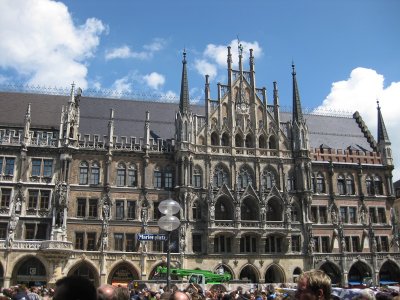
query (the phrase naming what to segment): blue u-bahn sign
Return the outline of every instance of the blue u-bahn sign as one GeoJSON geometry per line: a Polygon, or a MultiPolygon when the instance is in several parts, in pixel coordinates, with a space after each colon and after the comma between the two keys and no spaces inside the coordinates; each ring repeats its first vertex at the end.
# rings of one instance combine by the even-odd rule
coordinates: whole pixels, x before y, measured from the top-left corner
{"type": "Polygon", "coordinates": [[[167,235],[163,234],[138,234],[137,236],[137,240],[142,241],[167,241],[167,235]]]}

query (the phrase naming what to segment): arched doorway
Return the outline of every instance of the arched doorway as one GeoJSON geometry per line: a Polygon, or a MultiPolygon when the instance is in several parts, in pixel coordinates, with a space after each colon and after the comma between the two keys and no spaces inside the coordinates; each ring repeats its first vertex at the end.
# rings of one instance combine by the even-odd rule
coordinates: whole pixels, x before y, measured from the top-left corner
{"type": "Polygon", "coordinates": [[[234,279],[234,275],[232,270],[227,266],[223,264],[219,264],[215,269],[214,272],[217,274],[221,274],[221,273],[225,274],[226,273],[230,274],[231,278],[231,280],[234,279]]]}
{"type": "Polygon", "coordinates": [[[297,267],[296,267],[293,272],[293,282],[295,283],[297,282],[299,277],[302,272],[301,268],[297,267]]]}
{"type": "Polygon", "coordinates": [[[341,272],[340,270],[334,263],[330,262],[325,262],[325,263],[321,265],[320,270],[324,271],[331,279],[331,283],[333,284],[337,284],[337,285],[341,283],[341,272]]]}
{"type": "Polygon", "coordinates": [[[82,262],[72,269],[71,270],[68,274],[68,276],[72,276],[71,275],[84,277],[90,280],[96,286],[100,285],[99,284],[99,277],[96,270],[90,264],[86,262],[82,262]]]}
{"type": "Polygon", "coordinates": [[[265,276],[265,283],[284,283],[285,281],[285,277],[284,273],[281,268],[276,265],[271,265],[267,270],[265,276]]]}
{"type": "Polygon", "coordinates": [[[14,271],[12,277],[12,284],[24,284],[29,287],[30,286],[38,286],[47,284],[47,275],[45,267],[39,259],[35,257],[30,257],[23,260],[14,268],[14,271]]]}
{"type": "Polygon", "coordinates": [[[400,283],[400,270],[398,265],[392,261],[389,260],[384,263],[380,269],[379,274],[379,280],[381,285],[396,284],[400,283]]]}
{"type": "Polygon", "coordinates": [[[349,271],[348,276],[348,282],[350,286],[353,285],[359,285],[368,280],[371,279],[371,275],[372,273],[370,267],[365,263],[361,261],[359,261],[352,265],[352,266],[349,271]]]}
{"type": "Polygon", "coordinates": [[[247,281],[251,283],[257,283],[259,282],[257,273],[254,267],[250,265],[247,265],[247,266],[243,268],[239,276],[240,280],[247,281]]]}
{"type": "Polygon", "coordinates": [[[139,276],[136,270],[131,266],[125,263],[122,263],[113,268],[108,279],[109,284],[118,286],[119,285],[124,286],[128,286],[130,282],[134,280],[138,280],[139,276]]]}

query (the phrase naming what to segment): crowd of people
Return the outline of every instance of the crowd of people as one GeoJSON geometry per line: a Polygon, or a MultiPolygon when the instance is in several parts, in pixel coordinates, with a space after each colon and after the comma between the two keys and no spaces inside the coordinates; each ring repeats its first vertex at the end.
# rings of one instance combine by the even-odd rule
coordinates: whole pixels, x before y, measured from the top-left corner
{"type": "Polygon", "coordinates": [[[330,277],[320,270],[311,270],[303,273],[299,276],[296,289],[276,288],[271,284],[264,290],[245,291],[240,287],[232,291],[213,290],[207,291],[203,291],[200,285],[191,285],[183,291],[175,288],[168,291],[161,290],[155,291],[145,289],[139,290],[134,288],[130,289],[127,287],[104,284],[96,288],[91,281],[83,277],[73,276],[64,277],[57,281],[54,289],[49,289],[45,287],[34,287],[28,288],[23,285],[19,285],[9,288],[1,289],[0,300],[289,300],[293,299],[304,300],[335,300],[339,299],[360,300],[400,300],[400,296],[398,292],[391,291],[386,293],[368,290],[362,291],[354,295],[341,297],[332,290],[330,277]]]}

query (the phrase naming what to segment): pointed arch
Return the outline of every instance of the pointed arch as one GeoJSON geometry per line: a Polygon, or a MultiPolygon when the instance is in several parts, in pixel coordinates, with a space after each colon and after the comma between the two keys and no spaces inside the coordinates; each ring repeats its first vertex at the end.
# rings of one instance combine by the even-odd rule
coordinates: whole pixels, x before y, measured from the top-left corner
{"type": "Polygon", "coordinates": [[[302,273],[303,273],[302,269],[300,267],[296,267],[293,271],[292,275],[293,277],[293,281],[294,283],[298,281],[298,279],[301,274],[302,273]]]}
{"type": "Polygon", "coordinates": [[[273,197],[268,200],[267,207],[266,215],[267,221],[282,221],[283,219],[283,206],[281,200],[275,197],[273,197]]]}
{"type": "Polygon", "coordinates": [[[218,198],[215,205],[215,220],[233,220],[234,218],[234,209],[232,201],[225,196],[223,196],[218,198]]]}
{"type": "Polygon", "coordinates": [[[262,134],[259,136],[258,143],[259,148],[265,149],[266,148],[267,148],[265,136],[262,134]]]}
{"type": "Polygon", "coordinates": [[[211,135],[211,145],[214,146],[218,146],[219,144],[219,138],[217,133],[215,132],[214,131],[211,135]]]}
{"type": "Polygon", "coordinates": [[[246,148],[250,148],[254,147],[253,136],[251,134],[247,134],[245,140],[245,146],[246,148]]]}
{"type": "Polygon", "coordinates": [[[268,148],[271,149],[277,149],[276,140],[275,136],[271,135],[269,138],[268,144],[268,148]]]}
{"type": "Polygon", "coordinates": [[[140,279],[138,270],[135,269],[135,267],[126,262],[120,262],[112,268],[112,269],[109,273],[108,279],[107,282],[109,284],[120,284],[124,286],[129,284],[132,280],[136,280],[140,279]]]}
{"type": "Polygon", "coordinates": [[[224,184],[229,185],[229,175],[228,170],[223,164],[219,164],[214,168],[213,181],[213,186],[214,188],[218,188],[222,186],[224,184]]]}
{"type": "Polygon", "coordinates": [[[226,132],[225,131],[222,135],[221,142],[221,146],[228,146],[230,145],[230,141],[229,134],[226,132]]]}
{"type": "Polygon", "coordinates": [[[278,189],[280,189],[279,178],[279,176],[276,170],[271,166],[267,166],[263,171],[261,181],[262,186],[267,190],[271,190],[274,186],[277,186],[278,189]]]}
{"type": "Polygon", "coordinates": [[[371,277],[372,275],[372,271],[370,267],[366,262],[359,260],[353,264],[349,270],[348,275],[348,279],[349,285],[358,285],[363,283],[364,278],[371,277]]]}
{"type": "Polygon", "coordinates": [[[381,285],[386,285],[391,284],[391,285],[400,283],[400,269],[399,265],[395,262],[391,260],[386,260],[382,265],[379,271],[379,280],[381,285]]]}
{"type": "Polygon", "coordinates": [[[241,206],[241,220],[259,221],[259,205],[255,199],[251,197],[247,197],[242,201],[241,206]]]}
{"type": "Polygon", "coordinates": [[[196,165],[193,170],[193,173],[192,184],[194,188],[202,188],[203,186],[203,173],[202,168],[198,165],[196,165]]]}
{"type": "Polygon", "coordinates": [[[205,144],[205,140],[204,136],[199,136],[198,141],[199,145],[205,145],[206,143],[205,144]]]}
{"type": "Polygon", "coordinates": [[[95,286],[99,286],[99,275],[97,271],[90,263],[86,261],[82,261],[76,265],[68,272],[68,276],[73,276],[71,275],[84,277],[91,281],[95,286]]]}
{"type": "Polygon", "coordinates": [[[265,283],[284,283],[286,282],[285,275],[283,268],[276,264],[271,264],[267,269],[265,275],[265,283]]]}
{"type": "Polygon", "coordinates": [[[252,283],[258,283],[259,281],[259,275],[257,270],[253,265],[247,264],[249,265],[244,266],[240,272],[239,279],[241,280],[248,281],[252,283]]]}
{"type": "Polygon", "coordinates": [[[254,181],[253,172],[251,168],[247,165],[245,165],[240,168],[237,180],[237,188],[240,190],[245,189],[248,185],[252,186],[254,181]]]}
{"type": "Polygon", "coordinates": [[[23,283],[30,287],[35,282],[40,282],[47,285],[48,277],[48,272],[43,262],[39,258],[32,256],[28,256],[22,258],[15,266],[12,273],[11,283],[14,284],[23,283]]]}
{"type": "Polygon", "coordinates": [[[239,133],[238,132],[235,136],[235,147],[243,147],[243,138],[241,134],[239,133]]]}
{"type": "Polygon", "coordinates": [[[328,261],[325,261],[319,268],[319,269],[325,272],[331,279],[331,283],[334,284],[340,284],[341,282],[341,275],[342,273],[340,269],[337,265],[332,262],[328,261]]]}
{"type": "Polygon", "coordinates": [[[221,273],[221,268],[223,271],[223,273],[227,273],[231,275],[231,279],[232,279],[236,278],[234,276],[234,272],[232,268],[225,264],[221,263],[222,264],[218,264],[214,269],[214,272],[218,274],[220,271],[221,273]]]}

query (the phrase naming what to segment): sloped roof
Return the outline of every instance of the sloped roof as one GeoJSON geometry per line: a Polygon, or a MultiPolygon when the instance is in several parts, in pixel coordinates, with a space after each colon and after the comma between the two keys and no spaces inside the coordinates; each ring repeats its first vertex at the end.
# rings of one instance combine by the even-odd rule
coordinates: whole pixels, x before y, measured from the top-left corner
{"type": "MultiPolygon", "coordinates": [[[[175,129],[175,114],[179,108],[179,104],[161,102],[82,97],[80,103],[81,118],[80,123],[80,135],[89,134],[107,135],[108,122],[110,115],[110,110],[114,108],[114,121],[115,129],[114,134],[118,136],[137,137],[143,137],[146,111],[150,111],[150,128],[153,134],[165,139],[173,138],[175,129]]],[[[69,96],[0,92],[0,125],[15,126],[23,126],[24,118],[28,103],[32,103],[31,108],[31,128],[59,128],[61,110],[61,106],[67,104],[69,96]]],[[[335,149],[346,149],[350,146],[362,150],[373,151],[354,119],[346,117],[329,116],[305,114],[304,117],[309,129],[311,147],[318,148],[323,144],[335,149]]],[[[205,106],[192,105],[190,109],[194,114],[205,115],[205,106]]],[[[281,122],[288,122],[292,117],[291,113],[281,111],[281,122]]]]}

